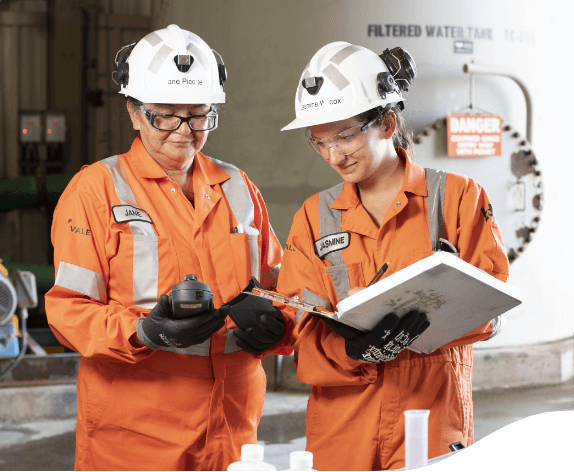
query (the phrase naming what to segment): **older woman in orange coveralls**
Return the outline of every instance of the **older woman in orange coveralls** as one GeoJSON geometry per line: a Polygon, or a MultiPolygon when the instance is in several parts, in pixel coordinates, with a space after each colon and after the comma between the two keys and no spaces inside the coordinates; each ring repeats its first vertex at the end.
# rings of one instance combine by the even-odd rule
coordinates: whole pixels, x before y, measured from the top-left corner
{"type": "MultiPolygon", "coordinates": [[[[306,200],[294,217],[277,286],[279,292],[319,306],[333,307],[341,300],[367,285],[385,263],[390,262],[385,277],[441,249],[456,251],[463,260],[506,282],[508,275],[508,263],[500,232],[484,189],[468,177],[423,168],[412,161],[412,141],[402,119],[402,93],[416,77],[415,61],[399,47],[379,55],[359,46],[340,42],[327,45],[317,52],[303,73],[296,97],[296,119],[284,129],[307,127],[309,143],[342,178],[343,182],[306,200]]],[[[283,311],[296,322],[291,341],[296,353],[297,379],[313,386],[307,410],[307,450],[314,453],[314,467],[320,470],[367,470],[396,469],[404,466],[404,410],[429,409],[429,457],[449,453],[448,445],[460,440],[467,446],[473,443],[472,392],[472,343],[491,338],[500,328],[501,320],[495,320],[425,356],[403,349],[429,325],[422,313],[411,312],[409,323],[397,325],[397,315],[389,315],[371,332],[366,334],[331,321],[287,308],[283,311]]]]}
{"type": "Polygon", "coordinates": [[[224,102],[225,69],[202,39],[173,25],[145,36],[116,63],[121,92],[128,97],[127,107],[138,136],[127,153],[111,157],[81,169],[66,189],[55,212],[52,233],[57,271],[55,285],[45,297],[49,324],[62,344],[82,354],[78,376],[78,413],[75,469],[100,470],[221,470],[239,459],[241,445],[256,442],[256,429],[262,409],[267,382],[259,359],[290,330],[290,321],[273,311],[257,333],[242,332],[240,341],[226,308],[216,308],[189,319],[174,319],[166,294],[189,273],[210,286],[215,308],[235,297],[254,275],[267,287],[274,287],[282,253],[271,227],[261,194],[242,171],[233,166],[200,153],[210,131],[217,127],[216,104],[224,102]],[[250,335],[260,338],[250,346],[250,335]]]}

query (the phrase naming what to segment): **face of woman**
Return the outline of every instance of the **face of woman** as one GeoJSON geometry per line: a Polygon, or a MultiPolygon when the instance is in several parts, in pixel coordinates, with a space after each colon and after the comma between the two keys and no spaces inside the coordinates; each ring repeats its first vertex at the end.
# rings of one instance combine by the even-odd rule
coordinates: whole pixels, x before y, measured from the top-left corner
{"type": "Polygon", "coordinates": [[[384,125],[376,123],[363,132],[359,127],[364,124],[357,121],[354,117],[349,119],[310,127],[312,138],[318,142],[324,141],[325,145],[320,147],[321,154],[325,161],[348,183],[359,183],[370,180],[379,175],[386,173],[387,169],[392,170],[395,166],[396,153],[392,141],[392,136],[396,128],[395,114],[391,114],[384,125]],[[340,151],[328,145],[340,143],[339,147],[340,151]]]}
{"type": "MultiPolygon", "coordinates": [[[[127,107],[135,130],[139,130],[142,142],[150,154],[164,169],[173,170],[181,169],[190,163],[194,155],[201,150],[207,139],[209,131],[199,131],[191,130],[188,123],[182,123],[177,130],[165,131],[154,128],[147,119],[143,109],[134,110],[128,102],[127,107]]],[[[194,115],[206,115],[210,110],[212,106],[204,104],[194,105],[176,105],[143,103],[143,106],[152,113],[166,115],[177,115],[183,117],[194,115]]]]}

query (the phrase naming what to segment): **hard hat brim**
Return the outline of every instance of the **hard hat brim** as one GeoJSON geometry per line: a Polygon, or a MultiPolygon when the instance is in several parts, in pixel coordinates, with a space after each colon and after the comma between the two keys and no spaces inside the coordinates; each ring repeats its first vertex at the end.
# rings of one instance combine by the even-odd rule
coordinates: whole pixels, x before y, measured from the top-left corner
{"type": "Polygon", "coordinates": [[[281,129],[281,131],[296,129],[301,128],[333,122],[342,120],[350,118],[356,115],[356,113],[345,117],[333,117],[336,119],[326,117],[322,118],[319,118],[315,116],[301,118],[297,118],[290,123],[286,126],[281,129]]]}

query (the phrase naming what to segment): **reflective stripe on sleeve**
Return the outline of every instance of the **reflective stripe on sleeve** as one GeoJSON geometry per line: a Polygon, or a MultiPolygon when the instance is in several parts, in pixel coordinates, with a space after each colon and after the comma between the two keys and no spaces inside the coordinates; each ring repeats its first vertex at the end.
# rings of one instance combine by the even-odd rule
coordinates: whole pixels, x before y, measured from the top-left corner
{"type": "Polygon", "coordinates": [[[102,274],[65,262],[59,262],[58,270],[55,285],[80,293],[100,302],[107,303],[107,293],[102,274]]]}
{"type": "Polygon", "coordinates": [[[211,339],[207,339],[207,340],[200,344],[190,346],[185,348],[165,347],[158,347],[159,350],[182,354],[201,356],[209,356],[210,343],[211,339]]]}
{"type": "Polygon", "coordinates": [[[236,340],[238,339],[233,333],[234,329],[228,329],[226,332],[226,339],[224,351],[224,354],[229,354],[241,351],[243,350],[236,345],[236,340]]]}
{"type": "MultiPolygon", "coordinates": [[[[301,300],[302,301],[317,307],[317,306],[324,307],[331,312],[331,305],[329,301],[325,299],[305,288],[302,293],[301,300]]],[[[296,316],[295,320],[295,324],[298,323],[303,316],[306,312],[302,310],[298,310],[296,316]]]]}

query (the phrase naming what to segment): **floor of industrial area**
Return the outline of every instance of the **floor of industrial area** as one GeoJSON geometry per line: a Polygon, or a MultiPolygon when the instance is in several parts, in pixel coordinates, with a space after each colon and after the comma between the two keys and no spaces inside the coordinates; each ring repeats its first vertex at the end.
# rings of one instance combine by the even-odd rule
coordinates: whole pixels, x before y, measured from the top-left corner
{"type": "MultiPolygon", "coordinates": [[[[74,465],[75,431],[75,418],[15,425],[0,424],[0,470],[72,470],[74,465]]],[[[574,380],[553,386],[474,392],[475,442],[509,424],[526,417],[540,413],[574,409],[574,380]]],[[[276,466],[277,470],[286,470],[288,466],[290,452],[305,449],[305,412],[308,394],[289,392],[268,392],[258,432],[259,443],[265,445],[265,460],[276,466]]],[[[134,463],[134,470],[138,470],[138,465],[134,463]]]]}

